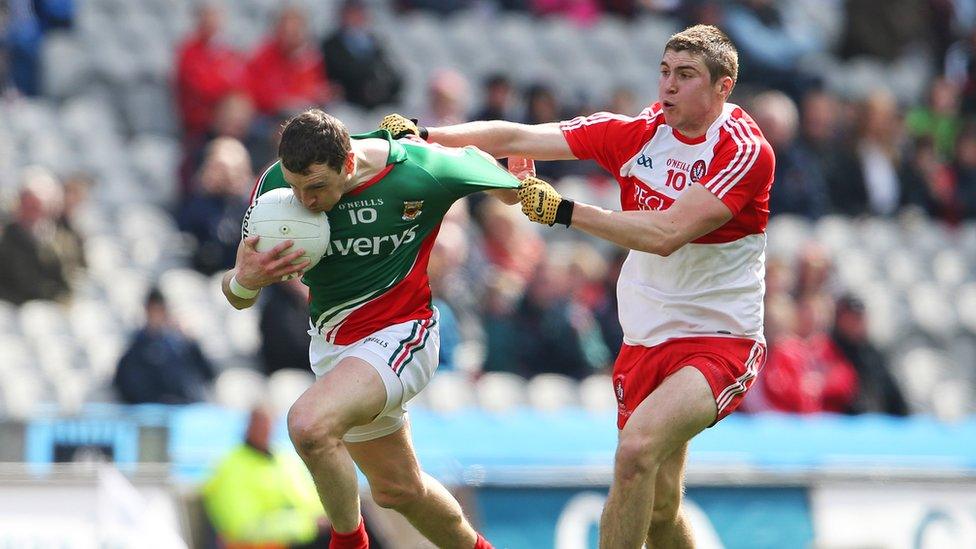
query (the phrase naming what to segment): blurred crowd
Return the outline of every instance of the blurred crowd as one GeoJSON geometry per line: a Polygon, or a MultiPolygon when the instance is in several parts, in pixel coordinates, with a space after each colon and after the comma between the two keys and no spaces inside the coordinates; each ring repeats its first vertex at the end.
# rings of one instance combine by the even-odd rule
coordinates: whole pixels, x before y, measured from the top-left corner
{"type": "MultiPolygon", "coordinates": [[[[771,198],[771,215],[790,214],[815,221],[825,215],[891,217],[911,210],[952,228],[976,217],[976,4],[970,0],[842,1],[843,34],[832,50],[801,13],[770,0],[494,0],[400,0],[396,10],[424,10],[446,15],[462,10],[485,9],[571,19],[583,27],[602,17],[638,18],[651,15],[719,24],[740,47],[741,78],[732,100],[751,111],[777,153],[776,181],[771,198]],[[801,60],[873,58],[888,63],[915,54],[923,48],[930,75],[922,100],[908,103],[883,87],[863,96],[844,96],[801,60]]],[[[371,26],[371,5],[363,0],[346,0],[339,5],[336,28],[318,40],[298,4],[282,8],[255,49],[238,52],[222,39],[224,8],[215,3],[200,4],[193,28],[176,50],[172,83],[181,123],[182,156],[171,213],[190,245],[186,264],[208,276],[232,266],[253,180],[274,157],[276,134],[282,119],[310,105],[375,110],[401,103],[406,75],[389,59],[396,37],[378,35],[371,26]]],[[[441,369],[469,372],[505,371],[529,378],[540,373],[560,373],[577,379],[608,371],[621,341],[613,287],[625,253],[589,239],[534,228],[517,211],[490,199],[474,197],[458,203],[444,221],[430,261],[431,284],[442,321],[441,369]]],[[[908,414],[911,410],[885,356],[867,337],[865,301],[834,282],[830,254],[812,242],[794,258],[768,257],[766,311],[769,362],[744,407],[750,411],[908,414]]],[[[83,235],[73,224],[73,213],[95,183],[84,174],[57,174],[35,167],[22,171],[20,191],[4,213],[0,243],[0,299],[17,305],[37,298],[67,302],[85,265],[83,235]]],[[[636,116],[648,101],[622,86],[604,103],[583,96],[571,101],[551,83],[518,83],[500,71],[474,83],[455,70],[440,69],[429,74],[424,110],[412,114],[428,125],[501,118],[536,124],[604,110],[636,116]]],[[[146,297],[146,324],[131,339],[113,379],[120,399],[129,402],[192,402],[206,399],[215,371],[202,350],[170,318],[165,297],[155,290],[146,297]]],[[[4,94],[38,95],[38,47],[49,28],[70,28],[75,7],[71,0],[8,0],[0,4],[4,27],[0,82],[4,94]]],[[[262,293],[258,363],[266,374],[282,368],[308,368],[306,288],[295,282],[272,286],[262,293]]],[[[610,207],[617,206],[614,181],[589,162],[540,162],[538,171],[568,194],[610,207]]],[[[648,60],[648,78],[653,79],[655,60],[648,60]]]]}

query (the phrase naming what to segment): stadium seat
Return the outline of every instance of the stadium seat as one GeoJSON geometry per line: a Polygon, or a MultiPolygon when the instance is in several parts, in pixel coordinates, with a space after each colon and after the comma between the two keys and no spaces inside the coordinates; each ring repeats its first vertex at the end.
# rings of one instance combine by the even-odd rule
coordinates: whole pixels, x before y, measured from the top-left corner
{"type": "Polygon", "coordinates": [[[436,373],[424,391],[410,403],[423,405],[433,411],[443,413],[450,413],[465,408],[477,405],[474,388],[466,373],[447,371],[436,373]]]}
{"type": "Polygon", "coordinates": [[[960,324],[972,334],[976,334],[976,282],[969,282],[960,287],[954,298],[957,312],[959,317],[960,324]]]}
{"type": "Polygon", "coordinates": [[[810,223],[799,216],[785,215],[780,215],[772,218],[767,226],[768,240],[767,250],[770,257],[780,257],[790,261],[801,247],[809,238],[811,231],[810,223]]]}
{"type": "Polygon", "coordinates": [[[254,356],[258,353],[262,336],[259,329],[260,314],[256,307],[239,311],[233,311],[226,316],[225,327],[225,337],[230,341],[232,352],[241,357],[254,356]]]}
{"type": "Polygon", "coordinates": [[[601,374],[595,374],[589,376],[581,381],[579,385],[579,392],[582,407],[592,413],[600,414],[617,409],[617,404],[612,387],[612,380],[609,375],[601,374]]]}
{"type": "Polygon", "coordinates": [[[935,256],[932,262],[932,269],[935,280],[942,286],[947,289],[952,289],[957,287],[970,277],[972,270],[966,259],[963,255],[960,250],[953,248],[947,248],[938,252],[935,256]]]}
{"type": "Polygon", "coordinates": [[[38,373],[34,372],[28,367],[14,372],[8,372],[0,386],[0,394],[4,403],[5,417],[24,420],[32,417],[36,408],[43,403],[47,395],[42,381],[38,373]]]}
{"type": "Polygon", "coordinates": [[[551,373],[535,375],[528,383],[526,387],[529,402],[532,407],[540,411],[551,412],[578,405],[580,401],[578,383],[574,379],[564,375],[551,373]]]}
{"type": "Polygon", "coordinates": [[[834,257],[834,263],[841,282],[846,287],[857,290],[877,280],[879,276],[872,257],[861,248],[854,246],[837,251],[834,257]]]}
{"type": "Polygon", "coordinates": [[[19,333],[18,314],[18,308],[9,302],[0,301],[0,336],[7,334],[13,335],[19,333]]]}
{"type": "Polygon", "coordinates": [[[920,263],[919,252],[913,249],[909,249],[904,248],[890,251],[884,260],[884,266],[887,279],[900,289],[906,290],[914,286],[923,276],[920,263]]]}
{"type": "Polygon", "coordinates": [[[41,60],[42,76],[41,80],[46,96],[57,98],[67,98],[85,87],[91,74],[90,60],[78,39],[73,33],[61,31],[51,33],[46,36],[42,44],[41,60]]]}
{"type": "Polygon", "coordinates": [[[486,372],[475,382],[475,390],[479,406],[483,409],[495,413],[502,413],[511,411],[525,404],[527,400],[526,389],[526,379],[516,374],[505,372],[486,372]]]}
{"type": "Polygon", "coordinates": [[[291,368],[285,368],[272,373],[268,378],[268,392],[270,405],[278,416],[282,416],[287,413],[291,406],[305,390],[309,388],[315,381],[315,375],[309,370],[303,370],[291,368]]]}
{"type": "Polygon", "coordinates": [[[941,380],[946,378],[949,372],[948,360],[945,354],[933,348],[925,347],[918,347],[903,353],[895,366],[896,376],[900,379],[912,409],[918,412],[934,411],[934,399],[939,396],[934,392],[941,380]]]}
{"type": "Polygon", "coordinates": [[[20,328],[23,333],[34,341],[40,341],[46,337],[69,332],[69,327],[63,306],[54,301],[40,300],[32,300],[21,305],[18,313],[20,328]]]}
{"type": "Polygon", "coordinates": [[[0,349],[3,349],[3,359],[0,363],[0,379],[4,379],[7,372],[21,369],[34,367],[35,362],[33,352],[21,336],[13,334],[0,334],[0,349]]]}
{"type": "Polygon", "coordinates": [[[264,400],[267,396],[267,381],[264,375],[254,370],[240,367],[233,367],[222,371],[214,382],[214,399],[217,404],[233,410],[247,411],[264,400]]]}
{"type": "MultiPolygon", "coordinates": [[[[167,205],[172,203],[177,188],[176,181],[176,170],[180,156],[180,149],[178,143],[171,139],[157,135],[147,135],[139,135],[129,143],[128,152],[134,174],[145,189],[144,195],[148,198],[148,202],[159,205],[167,205]]],[[[154,116],[165,116],[165,111],[156,110],[154,116]]]]}
{"type": "Polygon", "coordinates": [[[944,342],[955,335],[958,324],[954,309],[945,293],[932,283],[923,283],[914,286],[908,294],[908,302],[910,306],[913,322],[928,335],[937,341],[944,342]]]}

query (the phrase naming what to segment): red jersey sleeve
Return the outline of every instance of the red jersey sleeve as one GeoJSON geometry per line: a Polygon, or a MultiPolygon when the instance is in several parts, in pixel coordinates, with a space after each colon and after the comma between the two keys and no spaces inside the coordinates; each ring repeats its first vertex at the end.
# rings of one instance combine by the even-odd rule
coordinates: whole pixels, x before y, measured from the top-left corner
{"type": "Polygon", "coordinates": [[[594,160],[613,175],[617,176],[622,165],[634,155],[647,140],[648,134],[652,135],[658,118],[663,120],[663,116],[652,116],[655,112],[660,113],[659,109],[655,110],[656,106],[646,110],[636,118],[605,112],[600,112],[587,116],[581,116],[560,123],[560,128],[573,154],[579,159],[594,160]]]}
{"type": "Polygon", "coordinates": [[[741,211],[758,198],[763,202],[768,201],[768,194],[772,184],[775,164],[774,155],[771,147],[752,120],[745,117],[738,117],[733,115],[721,129],[722,137],[716,145],[715,155],[706,172],[699,182],[707,189],[721,199],[734,215],[738,215],[741,211]]]}

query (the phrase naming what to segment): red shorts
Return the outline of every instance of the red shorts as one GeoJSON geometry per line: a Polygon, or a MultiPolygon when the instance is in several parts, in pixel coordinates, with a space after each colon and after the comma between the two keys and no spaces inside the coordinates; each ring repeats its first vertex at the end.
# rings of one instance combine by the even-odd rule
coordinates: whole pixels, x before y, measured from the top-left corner
{"type": "Polygon", "coordinates": [[[635,346],[623,344],[613,369],[613,387],[618,403],[618,429],[622,429],[637,406],[669,376],[685,366],[695,367],[705,376],[716,402],[717,412],[716,423],[736,409],[765,361],[765,346],[753,340],[736,338],[710,337],[693,337],[668,340],[653,347],[635,346]]]}

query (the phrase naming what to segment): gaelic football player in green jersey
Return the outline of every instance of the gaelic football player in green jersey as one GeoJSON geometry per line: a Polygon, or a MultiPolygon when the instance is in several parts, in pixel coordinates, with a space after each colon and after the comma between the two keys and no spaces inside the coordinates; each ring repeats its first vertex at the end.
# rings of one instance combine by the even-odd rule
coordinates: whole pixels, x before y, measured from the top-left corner
{"type": "MultiPolygon", "coordinates": [[[[457,199],[485,189],[510,205],[517,202],[518,180],[479,150],[446,148],[414,138],[395,140],[384,130],[350,137],[342,122],[319,110],[309,110],[289,120],[284,127],[277,161],[259,179],[251,200],[272,188],[289,187],[308,209],[328,213],[332,239],[325,257],[301,279],[310,289],[310,359],[317,381],[293,405],[287,417],[290,437],[312,474],[333,528],[332,548],[366,547],[354,461],[367,477],[373,499],[381,506],[397,510],[437,547],[465,549],[491,547],[468,523],[459,504],[441,484],[421,471],[412,447],[404,405],[425,387],[438,365],[438,313],[432,306],[426,266],[442,217],[457,199]]],[[[261,288],[303,270],[307,263],[291,264],[303,253],[285,242],[264,253],[257,253],[255,236],[241,242],[235,267],[223,277],[223,293],[238,310],[253,305],[261,288]]]]}

